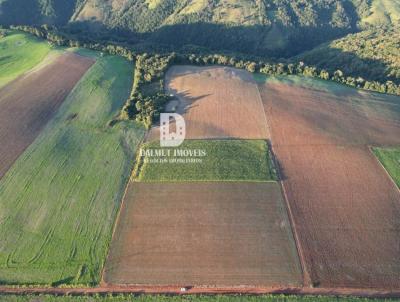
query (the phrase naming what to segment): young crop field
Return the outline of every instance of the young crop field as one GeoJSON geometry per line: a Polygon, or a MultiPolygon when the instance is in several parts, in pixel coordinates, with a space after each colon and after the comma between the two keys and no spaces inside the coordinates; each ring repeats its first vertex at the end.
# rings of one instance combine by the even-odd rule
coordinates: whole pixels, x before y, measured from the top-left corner
{"type": "MultiPolygon", "coordinates": [[[[224,138],[247,139],[269,139],[269,133],[257,85],[251,74],[245,71],[226,67],[204,67],[182,66],[173,66],[168,71],[166,77],[167,92],[176,97],[172,102],[177,103],[169,109],[183,115],[186,123],[186,139],[212,139],[224,138]]],[[[159,138],[159,127],[154,127],[151,132],[150,141],[159,138]]]]}
{"type": "Polygon", "coordinates": [[[133,164],[136,149],[143,135],[143,129],[135,124],[122,122],[111,127],[107,124],[119,112],[130,92],[132,80],[132,64],[119,57],[108,56],[97,58],[96,62],[75,87],[53,118],[35,141],[19,158],[0,182],[0,284],[40,284],[44,285],[77,284],[94,284],[100,281],[100,274],[108,249],[115,217],[133,164]]]}
{"type": "Polygon", "coordinates": [[[35,139],[55,114],[64,100],[84,74],[95,61],[91,59],[67,52],[68,53],[61,54],[50,63],[11,82],[0,90],[0,178],[7,172],[14,162],[35,139]]]}
{"type": "Polygon", "coordinates": [[[208,182],[146,183],[130,183],[125,197],[104,272],[104,282],[109,285],[119,284],[176,285],[174,284],[217,286],[261,285],[266,286],[299,286],[302,281],[301,270],[294,241],[279,184],[275,182],[208,182]]]}
{"type": "Polygon", "coordinates": [[[265,78],[266,82],[259,85],[271,131],[272,148],[280,166],[284,186],[293,218],[294,229],[299,239],[298,245],[302,251],[306,268],[306,276],[310,277],[310,283],[315,286],[334,287],[399,288],[400,268],[400,261],[398,256],[400,243],[400,230],[398,222],[400,215],[400,193],[387,174],[370,151],[369,146],[392,146],[400,144],[400,97],[370,93],[331,83],[324,85],[319,81],[314,81],[308,78],[290,77],[283,80],[279,78],[265,78]]]}
{"type": "Polygon", "coordinates": [[[378,157],[382,164],[391,176],[396,183],[399,188],[400,188],[400,148],[374,148],[373,150],[376,156],[378,157]]]}
{"type": "Polygon", "coordinates": [[[41,41],[30,35],[22,33],[10,33],[5,37],[0,39],[0,88],[16,78],[34,67],[42,61],[50,51],[51,47],[48,43],[41,41]]]}
{"type": "Polygon", "coordinates": [[[181,146],[173,148],[162,149],[163,154],[156,156],[155,151],[160,150],[159,142],[154,142],[148,143],[143,146],[139,155],[138,163],[135,170],[135,178],[139,181],[248,181],[266,181],[275,180],[276,177],[272,162],[266,142],[261,140],[185,140],[181,146]]]}

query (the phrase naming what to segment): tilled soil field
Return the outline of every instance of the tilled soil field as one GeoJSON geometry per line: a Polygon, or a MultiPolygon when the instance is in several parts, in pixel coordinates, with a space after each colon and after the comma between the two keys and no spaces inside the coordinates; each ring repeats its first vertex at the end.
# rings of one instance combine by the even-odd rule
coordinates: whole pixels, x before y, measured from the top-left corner
{"type": "Polygon", "coordinates": [[[300,286],[302,281],[300,266],[279,183],[229,183],[192,182],[188,183],[131,183],[126,194],[103,277],[105,284],[112,285],[121,284],[174,285],[191,286],[189,285],[224,286],[246,285],[253,286],[300,286]]]}
{"type": "Polygon", "coordinates": [[[77,82],[94,62],[92,59],[69,53],[65,53],[57,58],[51,63],[20,77],[0,90],[0,178],[7,172],[10,167],[23,151],[31,144],[54,114],[77,82]]]}
{"type": "Polygon", "coordinates": [[[369,149],[369,145],[393,145],[400,144],[400,98],[360,92],[343,87],[343,93],[337,94],[280,83],[268,83],[260,86],[262,98],[271,130],[272,146],[280,166],[284,186],[293,218],[294,229],[298,237],[307,275],[314,286],[332,287],[400,288],[400,192],[369,149]]]}
{"type": "MultiPolygon", "coordinates": [[[[167,107],[184,116],[186,124],[186,138],[196,139],[215,138],[258,139],[269,139],[269,133],[257,85],[251,74],[245,71],[224,67],[204,67],[182,66],[172,66],[166,76],[166,86],[167,92],[175,96],[175,100],[167,107]]],[[[149,137],[151,140],[159,138],[159,127],[153,128],[149,137]]]]}

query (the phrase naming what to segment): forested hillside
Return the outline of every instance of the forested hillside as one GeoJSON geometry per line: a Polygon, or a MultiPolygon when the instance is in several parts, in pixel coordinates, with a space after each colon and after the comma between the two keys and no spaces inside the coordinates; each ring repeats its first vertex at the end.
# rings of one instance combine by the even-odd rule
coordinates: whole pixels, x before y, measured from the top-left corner
{"type": "Polygon", "coordinates": [[[339,69],[343,71],[346,75],[358,76],[362,75],[367,80],[388,80],[398,81],[400,78],[400,28],[398,27],[385,27],[373,28],[356,34],[352,34],[345,37],[323,45],[296,57],[294,60],[303,61],[307,64],[326,69],[332,72],[339,69]]]}
{"type": "Polygon", "coordinates": [[[288,57],[310,49],[319,44],[357,31],[363,27],[378,24],[389,24],[398,22],[400,7],[398,0],[67,0],[0,0],[0,24],[55,24],[72,28],[75,32],[102,31],[114,36],[118,34],[130,35],[141,41],[173,45],[179,47],[190,44],[214,50],[226,50],[275,57],[288,57]]]}
{"type": "Polygon", "coordinates": [[[6,25],[13,24],[41,24],[45,23],[56,24],[67,24],[75,11],[79,3],[83,3],[84,0],[10,0],[0,0],[0,24],[6,25]]]}
{"type": "Polygon", "coordinates": [[[343,71],[346,75],[361,76],[368,80],[392,80],[396,81],[400,78],[399,57],[400,0],[67,0],[0,0],[0,25],[22,24],[29,25],[55,24],[59,31],[82,41],[100,41],[105,44],[110,41],[135,45],[135,49],[189,52],[224,52],[246,54],[281,61],[285,59],[303,60],[308,64],[334,72],[338,69],[343,71]]]}

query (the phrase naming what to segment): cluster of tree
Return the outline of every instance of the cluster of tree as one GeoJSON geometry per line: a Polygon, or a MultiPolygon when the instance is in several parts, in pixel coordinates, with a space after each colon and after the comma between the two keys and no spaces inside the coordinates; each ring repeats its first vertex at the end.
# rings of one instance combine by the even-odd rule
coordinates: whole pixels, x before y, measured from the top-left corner
{"type": "Polygon", "coordinates": [[[2,0],[0,3],[0,23],[4,25],[21,24],[29,25],[47,23],[60,24],[66,24],[77,10],[84,0],[67,0],[69,1],[61,0],[2,0]]]}
{"type": "Polygon", "coordinates": [[[95,35],[104,29],[112,31],[115,37],[120,36],[126,39],[130,35],[142,43],[170,44],[176,48],[191,44],[219,51],[226,50],[258,55],[265,55],[277,57],[289,57],[311,48],[321,43],[357,30],[356,24],[360,17],[353,3],[369,5],[369,0],[266,0],[248,1],[236,0],[226,1],[214,0],[192,1],[166,0],[159,1],[137,0],[119,0],[117,6],[111,1],[85,0],[0,0],[0,24],[21,24],[28,25],[48,23],[62,26],[67,30],[81,31],[83,35],[95,35]]]}
{"type": "Polygon", "coordinates": [[[317,78],[325,80],[330,80],[354,87],[367,90],[398,95],[400,95],[400,85],[398,85],[394,82],[389,80],[385,82],[373,81],[369,81],[359,76],[357,77],[349,76],[339,69],[332,72],[326,69],[321,69],[314,66],[310,66],[301,61],[296,63],[268,63],[261,61],[254,61],[242,59],[238,59],[234,57],[219,54],[207,55],[180,55],[177,60],[181,63],[185,63],[197,65],[206,65],[215,64],[228,66],[247,70],[252,73],[258,72],[263,74],[276,76],[283,75],[299,75],[317,78]]]}
{"type": "Polygon", "coordinates": [[[74,36],[70,36],[58,30],[56,27],[47,25],[37,26],[33,26],[21,25],[19,26],[10,26],[11,29],[23,31],[31,34],[43,39],[45,39],[50,43],[58,46],[73,47],[80,47],[94,50],[112,55],[116,55],[121,56],[131,61],[133,61],[136,55],[128,46],[108,42],[106,43],[102,42],[98,42],[94,40],[83,40],[78,37],[74,36]]]}
{"type": "Polygon", "coordinates": [[[7,36],[8,33],[7,30],[0,28],[0,38],[5,38],[3,37],[7,36]]]}
{"type": "Polygon", "coordinates": [[[252,73],[257,72],[269,75],[301,75],[334,81],[355,87],[378,92],[400,95],[400,85],[390,78],[384,77],[380,80],[369,79],[360,74],[345,72],[346,66],[339,65],[338,68],[324,68],[315,64],[310,64],[304,60],[292,61],[284,60],[278,63],[257,59],[253,56],[229,54],[214,54],[205,49],[194,54],[189,54],[185,52],[176,53],[170,52],[166,54],[149,54],[133,51],[130,46],[92,41],[72,39],[61,33],[55,28],[44,25],[40,27],[24,26],[18,26],[13,28],[25,31],[46,39],[57,45],[70,46],[78,46],[103,52],[114,55],[119,55],[131,60],[136,59],[135,79],[131,97],[124,109],[123,115],[144,122],[147,126],[156,118],[162,105],[166,102],[167,98],[163,93],[163,84],[162,79],[165,71],[171,63],[177,63],[203,65],[209,65],[216,64],[245,69],[252,73]]]}
{"type": "Polygon", "coordinates": [[[164,93],[164,76],[166,71],[176,60],[176,54],[173,53],[165,56],[159,55],[153,55],[143,54],[136,57],[134,80],[131,95],[122,110],[121,115],[122,119],[133,119],[144,124],[148,128],[156,121],[157,121],[166,104],[170,99],[170,97],[164,93]]]}
{"type": "Polygon", "coordinates": [[[365,79],[377,81],[385,81],[389,80],[400,83],[400,26],[395,26],[391,27],[383,26],[369,29],[357,34],[352,34],[319,47],[296,57],[294,59],[301,60],[311,65],[330,70],[332,72],[340,68],[344,73],[353,76],[362,75],[365,79]]]}

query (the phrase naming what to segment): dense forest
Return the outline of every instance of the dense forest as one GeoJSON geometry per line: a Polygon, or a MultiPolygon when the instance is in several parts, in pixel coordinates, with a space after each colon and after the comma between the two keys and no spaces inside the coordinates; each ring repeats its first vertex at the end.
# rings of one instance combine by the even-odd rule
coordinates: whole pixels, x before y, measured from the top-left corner
{"type": "Polygon", "coordinates": [[[176,49],[192,45],[208,48],[214,51],[232,51],[279,58],[289,57],[311,49],[320,44],[373,25],[380,24],[390,25],[398,21],[400,7],[394,4],[388,7],[391,1],[396,4],[397,0],[389,1],[388,5],[385,0],[210,0],[41,0],[0,0],[0,25],[33,25],[50,24],[62,27],[75,33],[96,34],[101,31],[104,35],[126,37],[138,43],[153,43],[163,45],[173,45],[176,49]],[[390,9],[390,13],[380,11],[390,9]]]}
{"type": "Polygon", "coordinates": [[[395,26],[391,27],[385,26],[368,29],[359,33],[349,35],[345,37],[322,45],[312,50],[293,58],[293,61],[303,61],[308,64],[317,66],[319,68],[324,68],[330,71],[334,71],[340,69],[346,74],[354,76],[361,76],[366,79],[382,81],[387,80],[392,80],[399,83],[400,77],[400,26],[395,26]]]}
{"type": "Polygon", "coordinates": [[[282,62],[304,62],[333,72],[340,68],[346,75],[359,76],[372,81],[384,81],[391,80],[398,83],[399,77],[398,51],[400,44],[400,0],[149,0],[0,0],[0,25],[33,25],[40,26],[44,24],[57,27],[59,31],[75,40],[128,45],[139,52],[221,53],[238,54],[282,62]]]}

